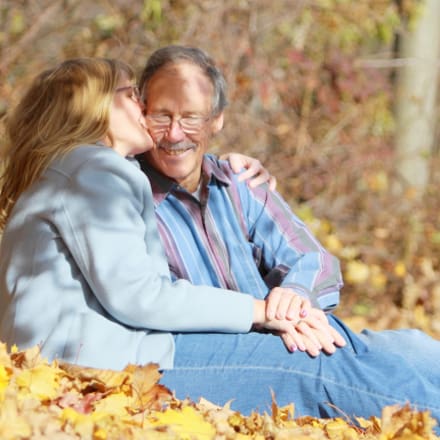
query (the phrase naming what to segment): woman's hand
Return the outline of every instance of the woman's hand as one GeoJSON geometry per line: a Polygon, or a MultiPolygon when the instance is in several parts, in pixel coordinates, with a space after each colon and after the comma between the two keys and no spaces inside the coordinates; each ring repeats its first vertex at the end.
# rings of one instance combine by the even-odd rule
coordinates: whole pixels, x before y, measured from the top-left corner
{"type": "Polygon", "coordinates": [[[267,313],[266,308],[267,304],[267,300],[260,300],[254,299],[254,317],[253,322],[255,330],[265,330],[280,336],[289,351],[295,351],[299,349],[302,351],[306,351],[307,347],[303,341],[303,337],[296,329],[293,321],[286,319],[267,319],[267,313]]]}
{"type": "MultiPolygon", "coordinates": [[[[306,351],[312,356],[317,356],[322,351],[328,354],[333,354],[338,347],[342,347],[346,345],[344,338],[340,335],[338,331],[331,326],[326,315],[323,311],[316,308],[312,308],[306,317],[296,322],[295,327],[296,332],[302,336],[302,341],[306,347],[306,351]]],[[[284,335],[280,334],[285,344],[292,344],[291,339],[288,333],[284,335]]]]}
{"type": "MultiPolygon", "coordinates": [[[[313,330],[304,324],[304,319],[308,317],[312,311],[312,307],[309,300],[299,295],[289,288],[276,287],[270,291],[266,298],[266,318],[268,323],[272,326],[274,325],[273,321],[289,321],[283,324],[279,323],[282,328],[276,332],[282,339],[287,348],[291,351],[299,350],[308,352],[312,356],[317,356],[323,347],[321,343],[323,336],[318,337],[313,330]]],[[[311,322],[318,326],[316,319],[312,319],[311,322]]],[[[325,339],[325,348],[329,346],[325,339]]]]}
{"type": "Polygon", "coordinates": [[[283,288],[275,288],[269,294],[265,301],[261,300],[255,300],[254,315],[254,323],[257,328],[267,330],[281,337],[287,349],[292,352],[298,350],[307,352],[312,357],[318,356],[322,350],[330,355],[335,352],[337,348],[345,345],[345,340],[329,323],[325,313],[318,309],[311,306],[309,301],[296,294],[292,290],[283,288]]]}
{"type": "Polygon", "coordinates": [[[235,173],[240,173],[244,167],[246,170],[239,175],[238,180],[241,181],[249,180],[249,186],[253,188],[263,183],[267,182],[271,191],[276,190],[276,178],[270,174],[266,168],[265,169],[259,160],[239,153],[227,153],[220,156],[220,159],[229,161],[230,166],[235,173]]]}
{"type": "Polygon", "coordinates": [[[274,319],[282,320],[286,319],[295,323],[301,319],[306,317],[312,308],[309,300],[299,295],[289,288],[275,287],[269,293],[266,298],[266,318],[270,321],[274,319]]]}

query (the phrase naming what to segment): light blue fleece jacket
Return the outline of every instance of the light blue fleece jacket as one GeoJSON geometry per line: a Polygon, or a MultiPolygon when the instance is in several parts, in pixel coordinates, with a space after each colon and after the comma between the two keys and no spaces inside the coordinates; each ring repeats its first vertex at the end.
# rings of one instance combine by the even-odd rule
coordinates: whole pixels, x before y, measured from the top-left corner
{"type": "Polygon", "coordinates": [[[135,161],[129,161],[108,147],[92,145],[79,147],[53,163],[39,180],[21,195],[14,208],[3,234],[0,251],[0,340],[23,349],[40,343],[43,356],[51,360],[57,358],[91,367],[121,369],[129,363],[142,364],[155,361],[163,368],[172,368],[174,351],[173,332],[199,332],[208,331],[240,333],[249,331],[252,324],[253,298],[249,295],[211,287],[193,286],[186,281],[171,282],[168,266],[158,234],[150,185],[146,177],[139,169],[135,161]]]}

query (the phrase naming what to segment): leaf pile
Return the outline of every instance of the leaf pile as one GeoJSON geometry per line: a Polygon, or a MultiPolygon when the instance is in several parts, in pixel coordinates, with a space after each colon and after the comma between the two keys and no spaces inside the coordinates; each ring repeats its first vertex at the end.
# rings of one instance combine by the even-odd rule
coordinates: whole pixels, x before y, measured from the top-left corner
{"type": "Polygon", "coordinates": [[[38,346],[21,352],[14,346],[9,353],[5,344],[0,343],[0,438],[4,440],[21,439],[50,439],[54,440],[81,439],[101,440],[122,439],[132,440],[149,438],[160,439],[313,439],[351,440],[362,439],[379,439],[383,440],[402,439],[439,439],[432,431],[436,423],[427,412],[414,412],[408,407],[384,407],[381,418],[346,420],[341,418],[329,419],[318,419],[310,417],[294,418],[294,404],[279,408],[273,400],[272,415],[253,413],[248,417],[230,409],[229,405],[218,407],[203,399],[198,403],[176,400],[168,389],[158,383],[160,376],[156,364],[141,366],[128,365],[123,371],[117,371],[86,368],[58,362],[49,363],[41,358],[38,346]]]}
{"type": "Polygon", "coordinates": [[[0,0],[0,145],[3,140],[5,116],[36,73],[67,57],[86,56],[103,56],[125,60],[140,74],[149,55],[159,47],[172,43],[182,43],[202,47],[217,61],[227,77],[229,105],[226,110],[224,129],[210,142],[210,153],[238,151],[258,158],[277,178],[279,191],[292,208],[309,226],[328,250],[340,259],[345,282],[343,305],[336,313],[345,320],[355,315],[357,329],[393,329],[405,327],[418,328],[440,339],[440,196],[440,130],[436,129],[433,152],[417,156],[417,160],[426,160],[431,178],[422,198],[397,171],[402,156],[396,148],[396,133],[400,133],[396,117],[397,80],[401,68],[408,60],[395,50],[403,46],[401,38],[411,33],[424,8],[425,0],[284,0],[224,1],[202,0],[144,1],[72,0],[66,1],[38,0],[33,8],[30,1],[0,0]]]}

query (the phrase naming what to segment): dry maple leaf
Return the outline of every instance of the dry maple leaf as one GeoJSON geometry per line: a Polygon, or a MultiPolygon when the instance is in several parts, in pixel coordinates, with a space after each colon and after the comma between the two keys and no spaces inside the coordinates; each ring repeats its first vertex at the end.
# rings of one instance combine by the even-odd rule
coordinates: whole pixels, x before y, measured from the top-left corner
{"type": "Polygon", "coordinates": [[[409,405],[403,407],[397,405],[386,407],[382,410],[381,430],[387,439],[401,439],[410,434],[412,435],[414,440],[419,438],[425,440],[439,438],[432,434],[434,426],[437,424],[427,411],[419,412],[412,411],[409,405]]]}
{"type": "Polygon", "coordinates": [[[41,400],[49,400],[57,397],[59,390],[59,370],[54,366],[38,364],[30,368],[21,370],[20,372],[16,374],[15,381],[19,388],[20,394],[24,394],[28,393],[41,400]]]}
{"type": "Polygon", "coordinates": [[[165,404],[171,400],[172,394],[166,387],[157,383],[161,376],[157,370],[157,366],[153,364],[149,364],[144,367],[137,367],[132,376],[132,385],[133,396],[135,399],[130,408],[131,411],[139,412],[163,409],[165,404]]]}
{"type": "Polygon", "coordinates": [[[18,351],[10,354],[10,358],[14,366],[22,369],[31,368],[41,363],[47,364],[47,360],[41,357],[41,350],[39,345],[32,347],[27,349],[23,351],[18,351]]]}
{"type": "Polygon", "coordinates": [[[88,414],[94,410],[94,403],[102,398],[102,393],[96,392],[89,393],[85,395],[77,392],[65,392],[56,399],[52,400],[56,405],[61,408],[72,408],[76,411],[83,414],[88,414]]]}
{"type": "Polygon", "coordinates": [[[178,411],[169,407],[166,411],[156,413],[148,418],[148,423],[152,426],[161,427],[165,427],[171,431],[174,434],[178,435],[180,440],[203,439],[211,439],[215,437],[216,432],[213,426],[205,420],[201,414],[192,406],[185,406],[180,410],[178,411]]]}
{"type": "Polygon", "coordinates": [[[129,380],[130,374],[124,370],[125,371],[119,371],[103,369],[97,369],[88,367],[84,367],[68,363],[63,363],[59,362],[59,367],[68,375],[71,380],[75,380],[80,390],[91,389],[105,393],[104,392],[120,387],[129,380]]]}
{"type": "Polygon", "coordinates": [[[271,404],[272,414],[272,418],[274,419],[275,423],[279,423],[281,421],[293,420],[294,416],[295,407],[293,403],[290,404],[281,408],[277,405],[274,392],[271,389],[272,406],[271,404]]]}

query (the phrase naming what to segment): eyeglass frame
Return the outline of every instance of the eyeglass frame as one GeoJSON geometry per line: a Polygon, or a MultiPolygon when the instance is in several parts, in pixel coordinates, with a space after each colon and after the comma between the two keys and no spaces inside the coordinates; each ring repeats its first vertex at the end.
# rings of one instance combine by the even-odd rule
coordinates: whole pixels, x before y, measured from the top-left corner
{"type": "Polygon", "coordinates": [[[132,93],[130,97],[130,98],[139,103],[142,102],[141,97],[140,91],[138,86],[136,85],[130,85],[121,87],[115,89],[115,93],[117,93],[125,91],[131,89],[132,93]]]}
{"type": "Polygon", "coordinates": [[[156,133],[163,133],[170,129],[174,121],[176,121],[181,129],[185,134],[192,135],[198,134],[203,127],[208,121],[212,119],[213,115],[211,113],[207,116],[187,116],[176,118],[170,115],[166,114],[157,114],[146,114],[145,116],[148,127],[149,126],[150,130],[156,133]],[[197,120],[201,122],[195,126],[191,127],[186,127],[181,123],[185,124],[185,121],[195,121],[197,120]],[[153,119],[159,117],[166,118],[169,122],[161,124],[153,119]],[[161,125],[161,127],[155,127],[151,125],[151,122],[161,125]]]}

